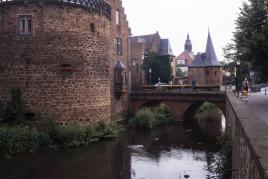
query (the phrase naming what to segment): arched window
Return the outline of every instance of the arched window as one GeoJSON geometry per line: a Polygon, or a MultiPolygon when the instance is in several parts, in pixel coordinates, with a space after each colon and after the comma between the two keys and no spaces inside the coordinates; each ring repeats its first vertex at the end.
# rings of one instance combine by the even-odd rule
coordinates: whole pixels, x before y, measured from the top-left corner
{"type": "Polygon", "coordinates": [[[116,25],[120,25],[120,13],[117,9],[116,12],[116,25]]]}

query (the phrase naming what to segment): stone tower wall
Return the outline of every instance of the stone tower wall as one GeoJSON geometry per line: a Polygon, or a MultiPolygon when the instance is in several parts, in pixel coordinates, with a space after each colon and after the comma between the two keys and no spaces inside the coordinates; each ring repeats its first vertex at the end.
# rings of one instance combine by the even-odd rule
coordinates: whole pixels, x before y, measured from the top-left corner
{"type": "Polygon", "coordinates": [[[218,86],[222,85],[223,73],[222,67],[190,67],[189,70],[189,82],[190,86],[192,84],[192,80],[195,80],[197,85],[205,86],[208,85],[214,86],[218,86]]]}
{"type": "Polygon", "coordinates": [[[111,90],[110,83],[112,76],[110,67],[114,62],[110,60],[115,58],[111,54],[113,34],[111,31],[113,24],[107,16],[82,8],[73,6],[49,4],[38,5],[34,4],[22,5],[24,4],[0,4],[0,106],[3,107],[10,98],[10,91],[13,87],[22,89],[26,112],[32,116],[37,116],[41,113],[47,113],[56,119],[61,123],[78,123],[82,125],[93,125],[100,121],[109,122],[111,114],[111,90]],[[32,15],[33,32],[31,36],[24,36],[18,35],[18,17],[21,15],[32,15]]]}

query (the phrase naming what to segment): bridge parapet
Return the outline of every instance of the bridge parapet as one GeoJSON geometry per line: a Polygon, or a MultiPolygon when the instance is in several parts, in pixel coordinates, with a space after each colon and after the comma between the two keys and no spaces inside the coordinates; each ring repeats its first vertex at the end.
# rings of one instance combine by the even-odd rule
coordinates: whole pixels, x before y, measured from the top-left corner
{"type": "Polygon", "coordinates": [[[232,179],[268,179],[268,127],[257,117],[253,114],[248,106],[247,106],[232,93],[234,92],[227,92],[226,109],[226,118],[229,124],[226,126],[231,126],[231,132],[233,151],[233,174],[232,179]]]}
{"type": "Polygon", "coordinates": [[[154,86],[148,85],[146,86],[142,86],[142,89],[139,91],[158,91],[156,92],[160,91],[177,92],[200,92],[217,91],[215,92],[220,91],[220,86],[211,85],[203,86],[199,86],[199,85],[193,88],[192,86],[188,85],[172,85],[154,86]]]}
{"type": "Polygon", "coordinates": [[[132,92],[131,95],[131,99],[134,100],[162,100],[181,101],[191,101],[196,102],[203,101],[220,102],[225,101],[225,93],[223,92],[173,92],[167,91],[169,92],[161,91],[146,91],[142,92],[132,92]]]}

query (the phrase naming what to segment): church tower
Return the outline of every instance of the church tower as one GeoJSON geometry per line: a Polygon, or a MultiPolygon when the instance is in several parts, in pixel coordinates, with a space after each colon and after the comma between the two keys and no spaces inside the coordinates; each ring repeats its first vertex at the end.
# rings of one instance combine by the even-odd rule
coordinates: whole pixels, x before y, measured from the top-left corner
{"type": "Polygon", "coordinates": [[[184,51],[186,51],[190,53],[192,53],[192,44],[190,39],[189,34],[187,34],[187,38],[184,46],[184,51]]]}

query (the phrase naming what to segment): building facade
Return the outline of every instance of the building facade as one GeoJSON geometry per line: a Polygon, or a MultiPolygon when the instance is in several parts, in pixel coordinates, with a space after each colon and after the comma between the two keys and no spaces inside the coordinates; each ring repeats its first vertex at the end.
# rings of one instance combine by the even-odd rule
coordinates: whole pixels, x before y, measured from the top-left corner
{"type": "Polygon", "coordinates": [[[205,53],[197,53],[192,63],[189,67],[189,74],[188,72],[189,84],[191,84],[194,80],[197,85],[204,86],[218,86],[222,85],[223,75],[223,67],[218,61],[214,48],[211,38],[210,33],[208,33],[208,35],[206,49],[205,53]]]}
{"type": "Polygon", "coordinates": [[[100,121],[109,122],[114,114],[118,118],[123,114],[127,103],[127,88],[126,81],[127,75],[128,39],[130,32],[122,4],[119,0],[101,1],[96,2],[92,0],[80,1],[66,1],[56,0],[28,1],[18,0],[16,1],[4,1],[0,2],[0,104],[2,108],[10,98],[10,92],[12,88],[19,88],[22,90],[25,107],[25,116],[31,120],[37,119],[41,113],[46,113],[54,118],[60,123],[78,123],[81,125],[94,125],[100,121]],[[116,71],[116,64],[122,64],[122,69],[116,71]],[[116,86],[120,89],[115,91],[116,86]],[[119,77],[117,81],[115,77],[119,77]]]}
{"type": "Polygon", "coordinates": [[[191,42],[189,34],[187,34],[187,38],[184,45],[184,50],[180,55],[175,58],[176,64],[176,70],[180,70],[180,72],[181,74],[176,73],[176,83],[181,84],[187,84],[188,82],[188,69],[189,65],[191,65],[193,60],[195,56],[192,50],[192,42],[191,42]]]}
{"type": "Polygon", "coordinates": [[[148,83],[145,78],[145,74],[142,68],[142,66],[144,58],[148,53],[153,52],[157,54],[159,56],[166,56],[169,58],[171,65],[172,72],[172,76],[175,76],[175,62],[174,57],[171,46],[168,39],[161,39],[161,38],[158,32],[154,34],[145,35],[139,36],[134,36],[130,38],[131,55],[130,60],[131,89],[132,91],[136,91],[140,89],[144,85],[148,85],[148,83]]]}

